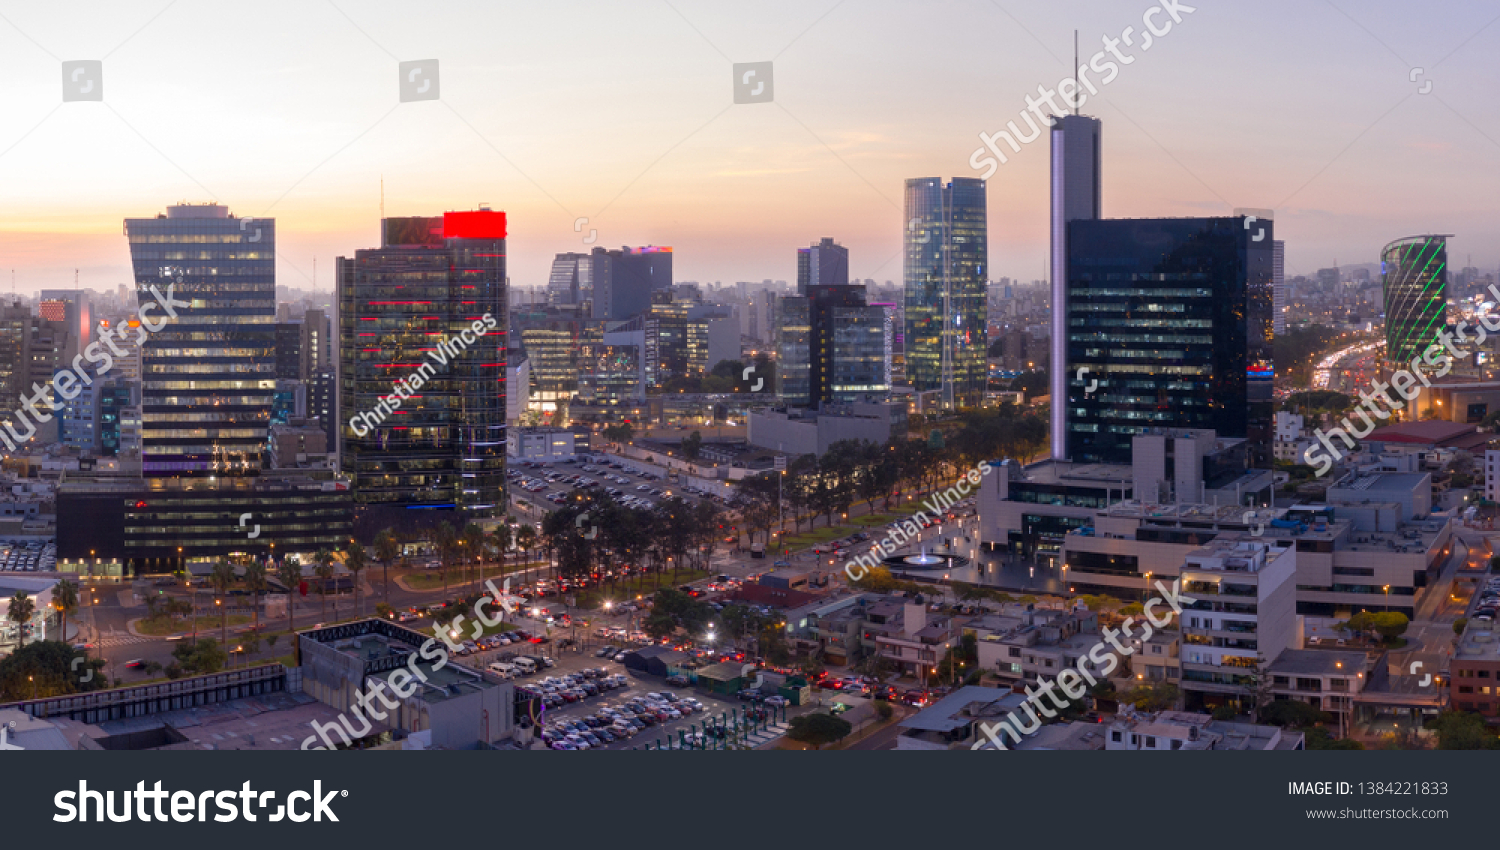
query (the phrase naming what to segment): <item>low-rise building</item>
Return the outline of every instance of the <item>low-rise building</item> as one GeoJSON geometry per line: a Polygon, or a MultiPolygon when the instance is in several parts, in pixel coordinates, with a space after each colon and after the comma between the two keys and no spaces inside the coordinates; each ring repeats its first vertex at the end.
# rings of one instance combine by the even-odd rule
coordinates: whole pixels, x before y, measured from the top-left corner
{"type": "Polygon", "coordinates": [[[1164,711],[1153,714],[1138,714],[1132,710],[1118,715],[1108,726],[1105,750],[1145,750],[1149,751],[1208,750],[1270,751],[1305,749],[1305,735],[1301,732],[1285,730],[1280,727],[1212,720],[1211,715],[1178,711],[1164,711]]]}
{"type": "Polygon", "coordinates": [[[1451,705],[1454,710],[1475,712],[1485,716],[1490,723],[1500,720],[1500,635],[1490,621],[1470,620],[1450,661],[1451,679],[1451,705]]]}
{"type": "Polygon", "coordinates": [[[536,462],[549,463],[570,460],[575,456],[575,435],[571,430],[552,427],[533,427],[529,428],[514,428],[509,431],[507,443],[507,457],[510,462],[536,462]]]}

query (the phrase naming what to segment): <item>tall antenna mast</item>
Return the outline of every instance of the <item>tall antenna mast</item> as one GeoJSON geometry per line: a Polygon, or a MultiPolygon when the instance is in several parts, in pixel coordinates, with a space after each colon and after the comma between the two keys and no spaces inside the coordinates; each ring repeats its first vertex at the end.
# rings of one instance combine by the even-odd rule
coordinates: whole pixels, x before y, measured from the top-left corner
{"type": "Polygon", "coordinates": [[[382,220],[385,218],[384,207],[383,174],[380,179],[380,216],[382,220]]]}
{"type": "Polygon", "coordinates": [[[1078,96],[1079,69],[1078,54],[1078,30],[1075,28],[1075,57],[1074,62],[1075,78],[1074,115],[1078,116],[1079,103],[1080,99],[1078,96]]]}

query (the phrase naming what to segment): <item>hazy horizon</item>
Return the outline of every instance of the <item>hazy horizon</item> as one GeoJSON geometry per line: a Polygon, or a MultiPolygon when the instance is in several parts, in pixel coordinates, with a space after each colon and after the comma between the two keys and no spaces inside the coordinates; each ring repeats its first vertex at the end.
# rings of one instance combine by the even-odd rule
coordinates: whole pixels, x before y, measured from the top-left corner
{"type": "MultiPolygon", "coordinates": [[[[464,5],[413,11],[393,3],[279,3],[203,8],[173,3],[47,7],[0,4],[0,107],[9,118],[0,134],[0,275],[15,270],[18,293],[74,285],[104,290],[132,280],[122,220],[157,215],[171,203],[217,201],[237,214],[278,218],[278,283],[300,288],[331,289],[333,258],[377,245],[382,180],[386,215],[432,215],[485,203],[510,215],[509,274],[515,286],[543,285],[553,254],[598,246],[671,245],[679,281],[795,280],[795,249],[829,235],[850,249],[850,277],[901,282],[902,186],[907,177],[979,177],[969,161],[979,136],[1018,118],[1026,95],[1068,76],[1075,27],[1083,60],[1140,19],[1152,2],[1079,2],[1041,8],[1006,2],[827,2],[729,7],[675,0],[634,4],[464,5]],[[103,59],[103,101],[61,103],[61,60],[103,59]],[[774,103],[734,104],[731,63],[774,60],[774,103]],[[441,101],[398,102],[399,60],[440,60],[441,101]]],[[[1450,267],[1500,264],[1500,223],[1485,217],[1499,188],[1500,119],[1479,106],[1500,77],[1482,50],[1497,10],[1477,2],[1447,4],[1444,16],[1393,1],[1223,8],[1201,1],[1132,63],[1081,110],[1102,118],[1106,217],[1228,216],[1234,207],[1273,207],[1290,277],[1335,264],[1374,263],[1383,244],[1414,233],[1450,233],[1450,267]]],[[[990,279],[1038,280],[1046,276],[1048,156],[1045,135],[1000,166],[989,183],[990,279]]]]}

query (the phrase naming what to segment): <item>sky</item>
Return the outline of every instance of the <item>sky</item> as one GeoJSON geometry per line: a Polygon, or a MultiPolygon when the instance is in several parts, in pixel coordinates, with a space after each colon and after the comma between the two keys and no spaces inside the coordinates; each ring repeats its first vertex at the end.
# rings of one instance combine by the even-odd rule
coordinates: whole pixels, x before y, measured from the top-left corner
{"type": "MultiPolygon", "coordinates": [[[[510,215],[509,272],[515,286],[544,284],[553,254],[605,245],[673,245],[678,281],[795,280],[795,249],[830,235],[851,250],[851,277],[901,281],[902,188],[905,178],[981,176],[969,162],[979,137],[1017,119],[1027,96],[1069,77],[1075,28],[1083,62],[1133,26],[1132,61],[1081,108],[1102,120],[1106,217],[1228,215],[1235,207],[1274,208],[1290,277],[1337,263],[1375,262],[1384,243],[1415,233],[1449,233],[1452,267],[1500,265],[1500,113],[1493,109],[1500,7],[1491,2],[1402,3],[1395,0],[1199,1],[1144,51],[1139,40],[1150,1],[1088,0],[1042,3],[851,0],[739,3],[651,0],[604,2],[132,2],[0,3],[0,276],[13,274],[18,293],[73,284],[104,290],[131,279],[122,219],[156,215],[170,203],[218,201],[239,215],[277,218],[279,284],[331,289],[333,258],[377,245],[383,180],[386,215],[432,215],[485,203],[510,215]],[[400,102],[399,62],[438,59],[440,100],[400,102]],[[64,61],[101,60],[103,101],[62,102],[64,61]],[[773,102],[735,104],[733,63],[773,62],[773,102]]],[[[1046,274],[1049,157],[1045,133],[998,168],[988,182],[990,276],[1030,281],[1046,274]]]]}

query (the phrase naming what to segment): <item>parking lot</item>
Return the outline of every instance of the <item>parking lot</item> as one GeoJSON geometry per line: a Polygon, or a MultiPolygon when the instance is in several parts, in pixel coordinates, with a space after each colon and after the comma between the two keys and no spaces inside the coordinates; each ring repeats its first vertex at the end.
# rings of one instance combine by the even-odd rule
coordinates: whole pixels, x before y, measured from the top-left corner
{"type": "Polygon", "coordinates": [[[639,678],[623,670],[621,665],[611,662],[607,666],[622,675],[627,682],[624,686],[543,714],[543,728],[557,731],[559,724],[566,722],[584,723],[586,718],[597,715],[603,710],[618,711],[623,717],[636,714],[625,707],[632,705],[644,709],[649,707],[646,702],[654,694],[665,696],[651,701],[661,706],[674,699],[677,704],[665,713],[666,721],[660,720],[624,737],[590,749],[620,750],[653,745],[662,740],[677,743],[680,731],[690,734],[695,726],[700,731],[731,709],[738,709],[742,717],[749,703],[706,694],[683,687],[670,687],[652,678],[639,678]],[[681,706],[685,701],[692,709],[686,713],[681,706]]]}
{"type": "Polygon", "coordinates": [[[9,540],[0,540],[0,572],[47,572],[55,570],[56,560],[55,544],[50,541],[9,540]]]}
{"type": "Polygon", "coordinates": [[[646,463],[624,458],[593,456],[583,456],[577,460],[553,464],[529,463],[512,468],[507,474],[513,488],[527,494],[526,498],[535,503],[546,502],[559,506],[572,491],[597,486],[626,506],[650,509],[662,498],[677,496],[692,502],[709,499],[725,504],[723,497],[706,493],[688,485],[673,484],[666,480],[664,470],[646,463]]]}

